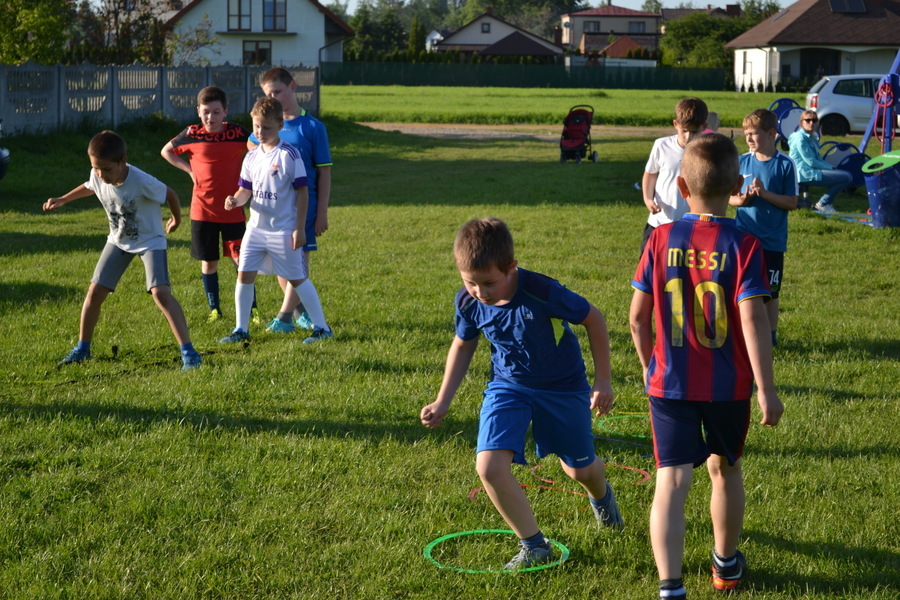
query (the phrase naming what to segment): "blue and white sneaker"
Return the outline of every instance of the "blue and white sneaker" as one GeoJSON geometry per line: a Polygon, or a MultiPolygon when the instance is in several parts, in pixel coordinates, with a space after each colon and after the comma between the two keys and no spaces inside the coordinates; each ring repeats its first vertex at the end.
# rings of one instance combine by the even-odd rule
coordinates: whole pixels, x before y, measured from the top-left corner
{"type": "Polygon", "coordinates": [[[72,349],[64,359],[58,363],[58,367],[66,364],[79,363],[91,358],[90,350],[81,350],[77,346],[72,349]]]}
{"type": "Polygon", "coordinates": [[[281,320],[276,317],[271,322],[267,324],[266,329],[267,332],[276,333],[283,333],[285,334],[292,333],[296,330],[292,323],[287,323],[281,320]]]}
{"type": "Polygon", "coordinates": [[[334,334],[331,329],[315,328],[312,334],[308,337],[303,340],[303,344],[312,344],[324,339],[332,338],[334,334]]]}
{"type": "Polygon", "coordinates": [[[314,325],[308,312],[304,311],[299,317],[294,320],[296,327],[307,330],[314,330],[314,325]]]}
{"type": "Polygon", "coordinates": [[[227,336],[219,340],[219,343],[236,343],[244,341],[249,341],[250,337],[249,333],[237,327],[234,331],[227,336]]]}
{"type": "Polygon", "coordinates": [[[188,371],[199,368],[202,362],[201,355],[195,351],[182,352],[182,360],[183,362],[182,371],[188,371]]]}
{"type": "Polygon", "coordinates": [[[606,506],[598,508],[592,502],[590,505],[593,511],[598,524],[602,527],[607,527],[620,531],[624,529],[624,521],[618,508],[614,493],[608,481],[606,482],[606,497],[608,496],[609,500],[606,506]]]}

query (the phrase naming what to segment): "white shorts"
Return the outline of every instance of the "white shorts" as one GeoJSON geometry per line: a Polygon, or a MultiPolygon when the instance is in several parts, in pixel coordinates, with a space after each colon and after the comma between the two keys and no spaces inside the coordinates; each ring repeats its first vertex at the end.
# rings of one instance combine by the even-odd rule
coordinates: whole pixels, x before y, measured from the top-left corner
{"type": "Polygon", "coordinates": [[[253,227],[248,227],[244,235],[241,246],[238,271],[254,271],[264,275],[273,273],[289,280],[307,279],[307,271],[302,248],[296,250],[292,249],[292,233],[275,233],[262,231],[253,227]]]}

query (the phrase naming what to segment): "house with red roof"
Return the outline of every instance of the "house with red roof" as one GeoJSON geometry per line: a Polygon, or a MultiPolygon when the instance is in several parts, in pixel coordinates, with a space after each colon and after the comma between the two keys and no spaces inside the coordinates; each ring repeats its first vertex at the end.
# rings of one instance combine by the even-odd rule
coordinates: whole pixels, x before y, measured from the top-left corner
{"type": "Polygon", "coordinates": [[[600,51],[611,43],[610,39],[626,35],[639,45],[650,50],[655,50],[658,45],[662,15],[640,11],[612,5],[612,0],[607,0],[607,5],[578,12],[565,14],[561,18],[561,44],[571,50],[580,50],[583,54],[600,51]]]}
{"type": "Polygon", "coordinates": [[[807,79],[812,82],[824,75],[868,73],[888,73],[900,48],[900,0],[799,0],[728,43],[725,47],[734,49],[734,74],[736,89],[807,79]]]}

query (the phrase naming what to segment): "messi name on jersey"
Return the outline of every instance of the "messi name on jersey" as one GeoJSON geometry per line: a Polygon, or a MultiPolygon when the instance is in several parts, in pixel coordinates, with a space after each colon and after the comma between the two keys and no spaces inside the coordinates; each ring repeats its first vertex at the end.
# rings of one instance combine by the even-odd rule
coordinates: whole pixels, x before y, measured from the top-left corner
{"type": "Polygon", "coordinates": [[[697,269],[707,269],[711,271],[717,270],[724,271],[728,254],[722,252],[690,249],[683,250],[679,248],[669,248],[667,258],[667,266],[672,267],[685,267],[697,269]]]}

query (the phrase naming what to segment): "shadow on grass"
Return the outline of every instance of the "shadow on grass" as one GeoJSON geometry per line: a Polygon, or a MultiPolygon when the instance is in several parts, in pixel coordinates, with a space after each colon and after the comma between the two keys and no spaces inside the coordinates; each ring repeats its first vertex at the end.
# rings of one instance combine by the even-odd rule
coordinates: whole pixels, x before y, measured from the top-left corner
{"type": "Polygon", "coordinates": [[[66,298],[70,298],[74,296],[83,296],[87,285],[80,287],[63,286],[48,284],[44,282],[5,282],[0,283],[0,309],[7,310],[15,308],[20,308],[24,305],[48,301],[56,302],[66,298]]]}
{"type": "MultiPolygon", "coordinates": [[[[106,236],[93,234],[77,235],[56,235],[39,233],[5,232],[0,247],[0,256],[47,253],[64,254],[81,251],[88,252],[96,252],[98,258],[105,244],[106,236]]],[[[190,241],[167,239],[168,247],[190,247],[190,241]]]]}
{"type": "Polygon", "coordinates": [[[872,547],[858,547],[832,542],[800,542],[753,530],[745,530],[744,534],[756,543],[769,546],[793,554],[804,555],[816,560],[841,564],[841,576],[836,579],[827,579],[815,574],[799,574],[795,572],[767,572],[755,570],[751,561],[746,588],[769,592],[795,593],[799,592],[824,594],[833,597],[852,592],[857,595],[861,592],[882,593],[900,584],[900,554],[891,550],[872,547]]]}
{"type": "MultiPolygon", "coordinates": [[[[474,433],[477,429],[477,420],[455,418],[450,426],[432,432],[422,426],[416,415],[404,414],[401,419],[392,419],[389,414],[386,421],[378,423],[366,422],[372,416],[367,414],[339,420],[313,419],[282,420],[233,415],[196,410],[154,409],[119,404],[115,405],[57,403],[39,404],[24,404],[8,401],[0,402],[0,415],[11,415],[18,419],[25,417],[36,419],[55,420],[60,418],[85,419],[95,421],[106,421],[113,418],[123,422],[141,425],[150,425],[158,423],[169,423],[187,426],[196,431],[207,432],[222,430],[245,433],[276,433],[280,435],[295,435],[319,438],[347,438],[366,441],[393,440],[409,444],[421,442],[423,438],[434,437],[436,443],[455,437],[461,433],[472,437],[474,446],[474,433]]],[[[167,364],[171,361],[159,361],[167,364]]]]}
{"type": "Polygon", "coordinates": [[[894,339],[843,339],[820,343],[810,343],[802,339],[791,339],[779,340],[778,349],[807,357],[816,354],[831,357],[839,353],[852,356],[857,355],[862,359],[885,358],[900,359],[900,340],[894,339]]]}

